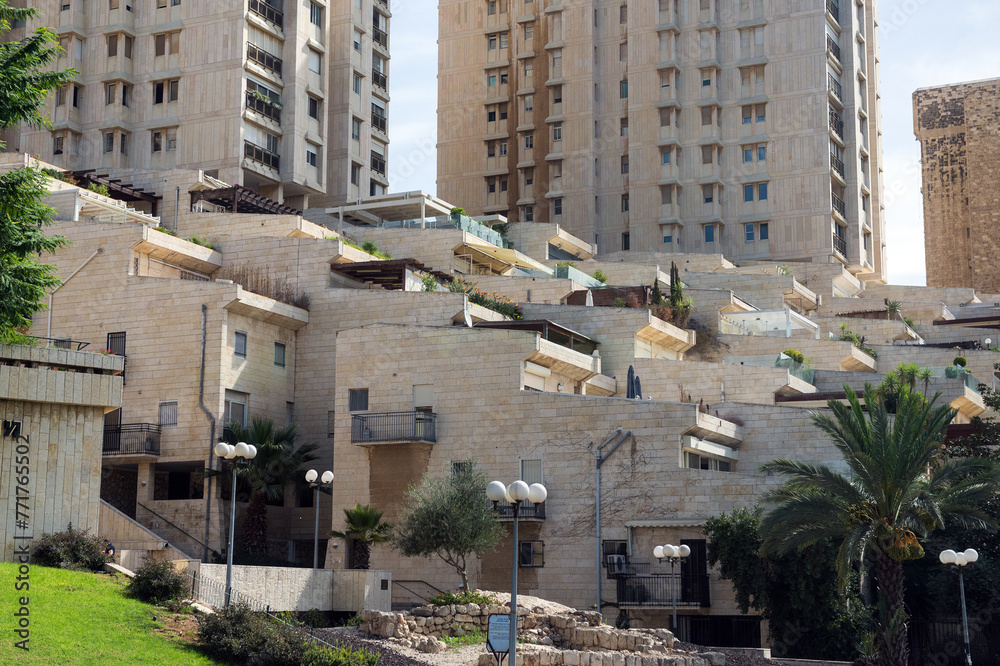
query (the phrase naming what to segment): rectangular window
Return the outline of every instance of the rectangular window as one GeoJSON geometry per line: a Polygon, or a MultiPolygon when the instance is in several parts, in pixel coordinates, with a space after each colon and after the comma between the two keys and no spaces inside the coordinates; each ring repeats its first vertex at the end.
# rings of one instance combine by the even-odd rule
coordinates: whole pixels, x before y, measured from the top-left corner
{"type": "Polygon", "coordinates": [[[758,186],[758,201],[764,201],[768,199],[768,183],[760,183],[758,186]]]}
{"type": "Polygon", "coordinates": [[[487,111],[487,123],[491,123],[496,121],[496,111],[494,107],[489,107],[487,111]]]}
{"type": "MultiPolygon", "coordinates": [[[[630,204],[629,194],[625,194],[621,195],[621,212],[628,212],[630,204]]],[[[623,234],[623,245],[626,245],[626,240],[627,234],[623,234]]],[[[624,250],[628,248],[623,247],[624,250]]]]}
{"type": "Polygon", "coordinates": [[[753,202],[753,191],[754,187],[752,184],[744,185],[744,202],[753,202]]]}
{"type": "Polygon", "coordinates": [[[158,57],[166,55],[166,41],[167,35],[163,33],[161,34],[154,35],[154,55],[158,57]]]}
{"type": "Polygon", "coordinates": [[[509,37],[508,33],[501,33],[499,36],[499,41],[500,49],[507,49],[509,44],[509,37]]]}
{"type": "Polygon", "coordinates": [[[114,132],[105,132],[103,136],[104,141],[103,144],[104,153],[109,153],[113,152],[114,148],[114,132]]]}
{"type": "Polygon", "coordinates": [[[757,148],[757,158],[758,162],[766,161],[766,145],[761,144],[757,148]]]}
{"type": "Polygon", "coordinates": [[[704,235],[706,243],[714,243],[715,239],[715,234],[714,225],[706,225],[704,228],[704,235]]]}
{"type": "Polygon", "coordinates": [[[713,185],[709,184],[702,185],[704,203],[712,203],[714,200],[714,196],[713,185]]]}
{"type": "Polygon", "coordinates": [[[562,140],[562,123],[557,123],[552,125],[552,138],[553,142],[562,140]]]}
{"type": "Polygon", "coordinates": [[[126,108],[130,106],[131,98],[131,85],[122,83],[122,105],[126,108]]]}
{"type": "Polygon", "coordinates": [[[621,246],[623,251],[630,251],[630,233],[626,232],[627,233],[622,233],[621,238],[621,246]]]}
{"type": "Polygon", "coordinates": [[[352,139],[356,141],[360,141],[361,135],[361,126],[362,124],[360,120],[356,118],[352,118],[352,139]]]}
{"type": "Polygon", "coordinates": [[[154,131],[152,134],[152,152],[162,152],[162,131],[154,131]]]}
{"type": "Polygon", "coordinates": [[[369,390],[367,387],[362,389],[348,389],[349,407],[349,411],[353,412],[358,411],[367,411],[369,408],[369,390]]]}
{"type": "Polygon", "coordinates": [[[525,205],[524,208],[524,222],[533,222],[533,205],[525,205]]]}
{"type": "Polygon", "coordinates": [[[488,35],[488,51],[496,50],[497,46],[497,39],[496,35],[488,35]]]}
{"type": "Polygon", "coordinates": [[[356,52],[361,52],[362,42],[362,33],[355,29],[353,39],[353,47],[356,52]]]}
{"type": "Polygon", "coordinates": [[[742,114],[742,124],[751,124],[753,119],[753,105],[746,105],[741,108],[742,114]]]}
{"type": "Polygon", "coordinates": [[[626,573],[629,560],[628,549],[628,544],[626,540],[602,540],[602,551],[603,557],[602,566],[608,567],[611,573],[626,573]]]}
{"type": "Polygon", "coordinates": [[[752,163],[753,159],[753,148],[743,148],[743,161],[746,165],[746,163],[752,163]]]}
{"type": "Polygon", "coordinates": [[[360,179],[361,167],[357,164],[351,164],[351,184],[357,186],[360,184],[360,179]]]}
{"type": "Polygon", "coordinates": [[[322,27],[323,23],[323,7],[315,3],[311,2],[310,5],[310,22],[318,27],[322,27]]]}
{"type": "Polygon", "coordinates": [[[285,367],[286,360],[286,347],[285,343],[279,342],[274,342],[274,365],[281,367],[285,367]]]}
{"type": "Polygon", "coordinates": [[[166,131],[166,148],[168,151],[172,151],[176,150],[177,144],[177,129],[173,128],[166,131]]]}
{"type": "Polygon", "coordinates": [[[529,40],[533,39],[533,24],[530,23],[524,26],[524,40],[529,40]]]}
{"type": "Polygon", "coordinates": [[[502,141],[499,141],[497,145],[497,152],[498,156],[506,156],[508,153],[508,144],[506,140],[502,141]]]}
{"type": "Polygon", "coordinates": [[[623,79],[620,83],[620,99],[628,99],[628,81],[623,79]]]}
{"type": "Polygon", "coordinates": [[[56,89],[56,107],[65,105],[66,90],[66,86],[62,86],[56,89]]]}
{"type": "Polygon", "coordinates": [[[761,223],[759,226],[759,240],[769,240],[769,227],[768,223],[761,223]]]}
{"type": "Polygon", "coordinates": [[[563,207],[562,204],[562,198],[554,198],[553,201],[553,216],[561,216],[563,207]]]}
{"type": "Polygon", "coordinates": [[[712,124],[712,106],[701,107],[701,122],[702,126],[707,126],[712,124]]]}
{"type": "Polygon", "coordinates": [[[540,541],[520,541],[518,545],[518,566],[524,568],[540,568],[544,566],[544,542],[540,541]]]}
{"type": "Polygon", "coordinates": [[[319,118],[320,100],[313,97],[308,97],[308,113],[309,117],[318,120],[319,118]]]}
{"type": "Polygon", "coordinates": [[[157,82],[153,84],[154,88],[153,104],[155,105],[162,104],[164,100],[164,87],[166,85],[162,82],[157,82]]]}
{"type": "Polygon", "coordinates": [[[309,49],[308,54],[308,62],[309,70],[317,74],[322,74],[322,63],[321,54],[313,49],[309,49]]]}
{"type": "Polygon", "coordinates": [[[313,167],[317,167],[317,153],[313,150],[307,148],[306,153],[306,160],[307,164],[313,167]]]}
{"type": "Polygon", "coordinates": [[[125,58],[130,59],[132,58],[133,38],[126,35],[124,38],[124,54],[125,58]]]}
{"type": "Polygon", "coordinates": [[[562,104],[562,85],[557,85],[552,87],[553,95],[553,104],[562,104]]]}
{"type": "Polygon", "coordinates": [[[524,145],[525,149],[529,149],[533,148],[533,132],[527,132],[524,137],[524,145]]]}
{"type": "Polygon", "coordinates": [[[178,401],[164,401],[159,403],[159,409],[158,424],[161,428],[166,427],[176,427],[178,423],[178,401]]]}
{"type": "Polygon", "coordinates": [[[235,356],[246,358],[247,354],[247,332],[236,331],[234,339],[234,352],[235,356]]]}
{"type": "Polygon", "coordinates": [[[352,88],[354,93],[360,95],[361,91],[361,76],[356,73],[353,76],[353,86],[352,88]]]}
{"type": "Polygon", "coordinates": [[[227,425],[234,422],[245,427],[249,401],[249,394],[234,391],[226,389],[225,393],[224,414],[224,424],[227,425]]]}
{"type": "Polygon", "coordinates": [[[106,105],[112,105],[116,100],[116,93],[117,87],[115,83],[107,83],[106,86],[106,105]]]}
{"type": "Polygon", "coordinates": [[[753,242],[755,239],[755,225],[752,223],[745,223],[745,242],[753,242]]]}
{"type": "Polygon", "coordinates": [[[702,165],[712,164],[713,160],[714,150],[713,146],[707,145],[702,147],[702,165]]]}
{"type": "Polygon", "coordinates": [[[533,95],[526,95],[524,98],[524,109],[527,113],[533,110],[533,95]]]}
{"type": "Polygon", "coordinates": [[[766,104],[756,104],[756,122],[764,122],[766,119],[766,104]]]}
{"type": "Polygon", "coordinates": [[[79,108],[82,95],[82,86],[74,85],[72,92],[72,106],[75,108],[79,108]]]}
{"type": "Polygon", "coordinates": [[[620,134],[623,138],[628,136],[628,118],[620,118],[620,134]]]}
{"type": "Polygon", "coordinates": [[[179,80],[172,80],[168,82],[168,102],[174,102],[178,101],[179,97],[179,80]]]}
{"type": "Polygon", "coordinates": [[[107,35],[107,45],[108,57],[116,57],[118,54],[118,34],[107,35]]]}
{"type": "Polygon", "coordinates": [[[621,174],[629,174],[629,157],[624,155],[621,159],[621,174]]]}
{"type": "Polygon", "coordinates": [[[129,134],[122,131],[120,139],[120,150],[121,154],[126,155],[128,154],[128,144],[129,134]]]}
{"type": "Polygon", "coordinates": [[[64,137],[60,136],[53,137],[53,155],[59,155],[63,154],[64,137]]]}

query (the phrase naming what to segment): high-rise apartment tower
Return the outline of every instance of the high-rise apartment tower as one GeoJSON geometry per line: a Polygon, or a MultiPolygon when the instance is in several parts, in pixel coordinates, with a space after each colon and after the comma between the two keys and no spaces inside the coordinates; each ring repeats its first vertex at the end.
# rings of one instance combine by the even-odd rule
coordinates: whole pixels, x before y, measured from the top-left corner
{"type": "Polygon", "coordinates": [[[522,222],[557,222],[576,235],[598,244],[599,251],[721,252],[736,260],[800,260],[845,263],[858,277],[881,282],[885,277],[885,242],[881,193],[876,0],[662,0],[646,3],[593,0],[442,0],[440,4],[438,194],[473,214],[503,214],[522,222]]]}
{"type": "Polygon", "coordinates": [[[70,170],[113,168],[147,169],[200,168],[228,183],[241,184],[296,208],[337,203],[385,191],[386,181],[388,83],[388,8],[383,0],[218,0],[207,2],[181,0],[55,0],[34,4],[41,14],[26,25],[15,25],[6,39],[19,39],[39,25],[53,27],[65,52],[55,66],[79,71],[76,82],[57,92],[48,104],[52,128],[25,128],[8,136],[7,149],[30,153],[70,170]]]}

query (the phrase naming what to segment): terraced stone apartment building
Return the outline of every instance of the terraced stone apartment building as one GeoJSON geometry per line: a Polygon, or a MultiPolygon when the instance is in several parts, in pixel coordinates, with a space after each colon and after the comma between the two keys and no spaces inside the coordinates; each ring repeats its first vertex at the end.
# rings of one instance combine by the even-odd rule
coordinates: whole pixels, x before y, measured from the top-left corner
{"type": "Polygon", "coordinates": [[[639,4],[602,0],[443,0],[440,4],[438,194],[474,214],[502,214],[519,221],[555,222],[607,253],[624,250],[682,253],[722,253],[737,262],[753,260],[837,262],[869,282],[884,282],[886,276],[882,186],[877,4],[874,0],[666,0],[639,4]]]}

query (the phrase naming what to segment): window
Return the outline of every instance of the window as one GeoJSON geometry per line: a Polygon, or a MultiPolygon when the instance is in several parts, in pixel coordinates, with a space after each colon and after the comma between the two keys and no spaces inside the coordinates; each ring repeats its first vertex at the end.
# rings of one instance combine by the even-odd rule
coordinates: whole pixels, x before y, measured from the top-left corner
{"type": "Polygon", "coordinates": [[[322,74],[322,61],[321,54],[313,49],[308,49],[308,62],[309,70],[317,74],[322,74]]]}
{"type": "Polygon", "coordinates": [[[623,251],[627,251],[630,250],[630,234],[627,232],[621,234],[621,246],[623,251]]]}
{"type": "Polygon", "coordinates": [[[701,126],[707,126],[712,124],[712,106],[706,106],[701,108],[701,126]]]}
{"type": "MultiPolygon", "coordinates": [[[[685,451],[685,467],[695,469],[715,471],[723,471],[728,472],[732,471],[732,463],[729,461],[685,451]]],[[[688,558],[681,558],[685,560],[688,558]]]]}
{"type": "Polygon", "coordinates": [[[353,78],[353,84],[352,88],[354,93],[360,95],[361,91],[361,77],[358,73],[354,73],[353,78]]]}
{"type": "Polygon", "coordinates": [[[161,427],[176,427],[178,423],[178,405],[177,401],[164,401],[159,403],[159,408],[158,425],[161,427]]]}
{"type": "Polygon", "coordinates": [[[758,201],[764,201],[768,199],[768,182],[758,184],[758,201]]]}
{"type": "Polygon", "coordinates": [[[742,124],[751,124],[753,119],[753,105],[746,105],[741,108],[742,114],[742,124]]]}
{"type": "Polygon", "coordinates": [[[236,356],[245,358],[247,355],[247,332],[236,331],[234,338],[234,355],[236,356]]]}
{"type": "Polygon", "coordinates": [[[524,205],[524,222],[533,222],[533,205],[524,205]]]}
{"type": "Polygon", "coordinates": [[[759,226],[759,240],[769,240],[769,223],[761,223],[759,226]]]}
{"type": "Polygon", "coordinates": [[[621,156],[621,174],[629,174],[629,156],[621,156]]]}
{"type": "Polygon", "coordinates": [[[322,28],[323,22],[323,7],[311,1],[310,6],[310,22],[314,25],[322,28]]]}
{"type": "Polygon", "coordinates": [[[118,54],[118,34],[107,35],[107,43],[108,57],[116,57],[118,54]]]}
{"type": "Polygon", "coordinates": [[[495,107],[490,106],[487,111],[487,123],[491,123],[496,121],[496,112],[495,107]]]}
{"type": "Polygon", "coordinates": [[[488,15],[495,15],[497,11],[497,0],[488,0],[487,7],[488,15]]]}
{"type": "Polygon", "coordinates": [[[712,164],[714,155],[714,147],[711,145],[702,146],[702,165],[712,164]]]}
{"type": "Polygon", "coordinates": [[[174,102],[178,101],[179,97],[179,80],[172,80],[168,82],[168,102],[174,102]]]}
{"type": "Polygon", "coordinates": [[[525,95],[524,98],[524,109],[527,113],[533,110],[533,95],[525,95]]]}
{"type": "Polygon", "coordinates": [[[125,35],[124,40],[124,55],[126,59],[131,59],[132,57],[133,37],[125,35]]]}
{"type": "Polygon", "coordinates": [[[349,407],[349,411],[367,411],[369,407],[369,389],[365,388],[360,389],[348,389],[349,407]]]}
{"type": "Polygon", "coordinates": [[[487,86],[490,87],[495,87],[497,83],[497,78],[495,74],[489,74],[487,77],[487,86]]]}
{"type": "Polygon", "coordinates": [[[755,225],[752,223],[745,223],[745,242],[753,242],[755,239],[755,225]]]}
{"type": "Polygon", "coordinates": [[[356,52],[361,52],[362,42],[362,34],[359,30],[355,29],[353,35],[353,47],[356,52]]]}
{"type": "Polygon", "coordinates": [[[602,565],[609,568],[611,573],[626,573],[626,566],[629,560],[627,540],[602,540],[602,552],[603,556],[602,565]]]}
{"type": "Polygon", "coordinates": [[[72,92],[72,106],[75,108],[79,108],[82,95],[82,86],[74,85],[72,92]]]}
{"type": "Polygon", "coordinates": [[[711,85],[712,69],[702,69],[701,72],[702,86],[707,87],[711,85]]]}
{"type": "Polygon", "coordinates": [[[321,102],[316,98],[310,96],[308,99],[308,113],[309,117],[318,120],[319,118],[319,111],[321,102]]]}
{"type": "Polygon", "coordinates": [[[623,3],[620,7],[620,24],[625,25],[627,22],[627,5],[623,3]]]}
{"type": "Polygon", "coordinates": [[[119,0],[109,0],[109,8],[110,10],[114,10],[119,9],[119,0]]]}
{"type": "Polygon", "coordinates": [[[661,205],[668,205],[672,204],[673,194],[673,186],[668,185],[661,187],[661,205]]]}
{"type": "Polygon", "coordinates": [[[490,158],[495,157],[496,153],[496,141],[487,141],[487,157],[490,158]]]}
{"type": "Polygon", "coordinates": [[[109,153],[113,152],[114,148],[114,132],[105,132],[103,135],[103,153],[109,153]]]}
{"type": "Polygon", "coordinates": [[[153,105],[161,104],[165,101],[170,102],[176,102],[179,98],[179,79],[167,81],[162,81],[154,83],[154,94],[153,105]]]}
{"type": "Polygon", "coordinates": [[[563,205],[562,198],[554,198],[553,201],[553,216],[561,216],[563,211],[563,205]]]}
{"type": "Polygon", "coordinates": [[[524,61],[524,77],[526,78],[533,77],[533,61],[529,59],[524,61]]]}
{"type": "Polygon", "coordinates": [[[508,74],[506,70],[501,70],[500,75],[500,79],[499,81],[501,85],[506,85],[508,82],[508,74]]]}
{"type": "Polygon", "coordinates": [[[704,233],[705,243],[714,243],[715,239],[715,232],[714,225],[710,224],[704,227],[704,233]]]}
{"type": "Polygon", "coordinates": [[[497,35],[488,35],[488,51],[496,50],[497,46],[497,35]]]}
{"type": "Polygon", "coordinates": [[[167,36],[164,32],[160,34],[154,35],[154,55],[158,57],[166,55],[166,40],[167,36]]]}
{"type": "Polygon", "coordinates": [[[473,471],[475,463],[473,460],[464,460],[460,461],[452,461],[451,468],[451,477],[453,478],[460,475],[469,473],[473,471]]]}
{"type": "Polygon", "coordinates": [[[714,190],[713,185],[709,184],[703,184],[702,189],[703,199],[704,203],[712,203],[714,200],[714,190]]]}
{"type": "Polygon", "coordinates": [[[627,42],[622,42],[619,46],[619,57],[620,61],[627,61],[628,55],[628,46],[627,42]]]}
{"type": "Polygon", "coordinates": [[[527,186],[533,185],[533,168],[529,168],[524,170],[524,185],[527,186]]]}
{"type": "Polygon", "coordinates": [[[533,132],[529,132],[524,135],[524,145],[525,149],[529,149],[533,148],[533,132]]]}
{"type": "Polygon", "coordinates": [[[518,563],[519,567],[526,568],[531,567],[536,568],[540,568],[544,566],[544,542],[540,541],[520,541],[518,545],[518,563]]]}
{"type": "Polygon", "coordinates": [[[752,163],[753,159],[753,148],[743,148],[743,163],[752,163]]]}
{"type": "MultiPolygon", "coordinates": [[[[628,212],[630,204],[629,194],[625,194],[621,195],[621,212],[628,212]]],[[[623,234],[623,239],[625,238],[623,234]]],[[[627,249],[626,247],[622,249],[627,249]]],[[[624,239],[623,243],[624,244],[624,239]]]]}
{"type": "Polygon", "coordinates": [[[553,93],[553,104],[562,104],[562,85],[557,85],[552,87],[553,93]]]}
{"type": "Polygon", "coordinates": [[[167,151],[172,151],[176,150],[177,144],[177,129],[173,128],[166,130],[166,145],[167,151]]]}
{"type": "Polygon", "coordinates": [[[274,365],[281,367],[285,367],[286,351],[286,347],[285,343],[279,342],[274,342],[274,365]]]}
{"type": "Polygon", "coordinates": [[[122,83],[122,103],[123,107],[130,107],[131,97],[131,85],[122,83]]]}
{"type": "Polygon", "coordinates": [[[767,152],[765,144],[761,144],[757,146],[757,158],[758,162],[762,162],[766,161],[766,152],[767,152]]]}
{"type": "Polygon", "coordinates": [[[756,122],[764,122],[766,119],[766,104],[755,104],[756,116],[756,122]]]}
{"type": "Polygon", "coordinates": [[[509,42],[509,37],[508,33],[501,33],[499,36],[499,41],[500,49],[507,49],[509,42]]]}
{"type": "Polygon", "coordinates": [[[59,155],[63,154],[64,140],[64,136],[54,136],[53,139],[53,155],[59,155]]]}
{"type": "Polygon", "coordinates": [[[317,153],[314,148],[306,148],[306,163],[313,167],[317,167],[317,153]]]}
{"type": "Polygon", "coordinates": [[[224,414],[224,424],[235,423],[246,427],[247,408],[249,401],[249,394],[226,389],[225,393],[224,414]]]}
{"type": "Polygon", "coordinates": [[[744,192],[744,202],[753,202],[753,193],[754,187],[751,183],[743,186],[744,192]]]}
{"type": "Polygon", "coordinates": [[[127,156],[128,152],[129,134],[122,131],[120,139],[120,153],[127,156]]]}
{"type": "Polygon", "coordinates": [[[495,193],[496,189],[496,177],[489,177],[485,180],[487,180],[487,194],[491,194],[495,193]]]}
{"type": "Polygon", "coordinates": [[[115,83],[109,83],[104,87],[106,88],[105,95],[106,101],[106,105],[112,105],[116,100],[116,93],[117,87],[115,83]]]}
{"type": "Polygon", "coordinates": [[[620,83],[620,98],[624,99],[628,99],[628,81],[623,79],[620,83]]]}
{"type": "Polygon", "coordinates": [[[506,176],[502,176],[498,178],[499,187],[499,191],[502,193],[508,191],[508,180],[506,176]]]}
{"type": "Polygon", "coordinates": [[[65,105],[66,88],[64,85],[56,89],[56,107],[65,105]]]}
{"type": "Polygon", "coordinates": [[[768,197],[768,184],[766,183],[748,184],[744,185],[744,202],[752,202],[754,199],[754,191],[756,187],[758,201],[766,201],[768,197]]]}
{"type": "Polygon", "coordinates": [[[529,40],[533,39],[533,23],[529,23],[524,26],[524,40],[529,40]]]}
{"type": "Polygon", "coordinates": [[[162,131],[154,131],[152,134],[152,152],[162,152],[162,131]]]}
{"type": "Polygon", "coordinates": [[[352,139],[356,141],[360,141],[361,133],[361,128],[362,122],[357,118],[352,118],[352,139]]]}
{"type": "Polygon", "coordinates": [[[555,123],[552,127],[552,138],[553,142],[562,140],[562,123],[555,123]]]}
{"type": "Polygon", "coordinates": [[[620,134],[623,138],[628,136],[628,118],[620,118],[620,134]]]}
{"type": "Polygon", "coordinates": [[[361,169],[360,165],[356,164],[352,164],[351,167],[351,177],[350,175],[352,185],[359,186],[360,182],[360,175],[361,169]]]}
{"type": "Polygon", "coordinates": [[[498,156],[506,156],[508,153],[508,144],[506,140],[502,140],[497,142],[497,152],[498,156]]]}

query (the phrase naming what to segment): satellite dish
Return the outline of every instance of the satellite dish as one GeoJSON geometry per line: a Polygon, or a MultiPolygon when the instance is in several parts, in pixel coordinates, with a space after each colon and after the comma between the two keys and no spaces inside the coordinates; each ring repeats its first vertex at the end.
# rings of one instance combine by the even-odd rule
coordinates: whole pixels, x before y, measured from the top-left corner
{"type": "Polygon", "coordinates": [[[466,326],[470,328],[473,328],[473,322],[470,314],[467,309],[464,312],[464,318],[466,326]]]}

